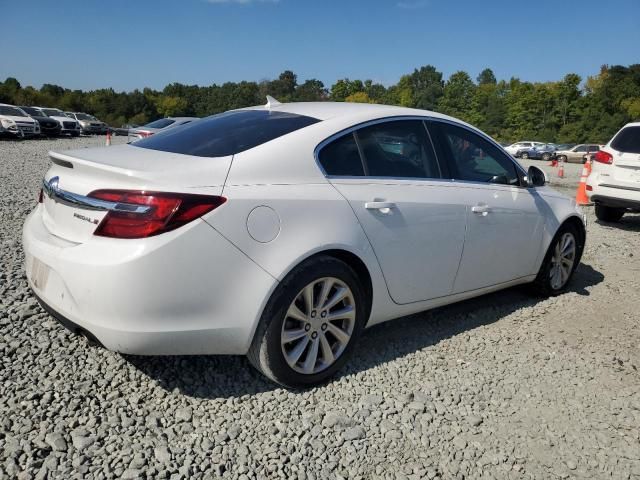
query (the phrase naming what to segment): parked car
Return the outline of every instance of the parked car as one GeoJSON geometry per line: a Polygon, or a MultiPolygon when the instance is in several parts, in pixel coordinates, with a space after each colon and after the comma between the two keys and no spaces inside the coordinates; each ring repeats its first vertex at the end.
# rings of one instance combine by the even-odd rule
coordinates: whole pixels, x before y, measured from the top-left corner
{"type": "Polygon", "coordinates": [[[60,135],[61,127],[59,123],[55,120],[49,117],[43,112],[39,108],[33,107],[23,106],[18,107],[39,123],[40,130],[41,135],[50,137],[54,137],[60,135]]]}
{"type": "Polygon", "coordinates": [[[67,116],[76,120],[77,120],[81,127],[81,133],[86,134],[105,134],[108,130],[108,126],[103,122],[99,120],[95,117],[91,115],[85,113],[79,112],[64,112],[67,116]]]}
{"type": "Polygon", "coordinates": [[[527,141],[523,141],[519,142],[516,142],[504,148],[510,155],[514,156],[520,151],[531,148],[537,146],[541,146],[545,144],[543,142],[527,141]]]}
{"type": "Polygon", "coordinates": [[[555,158],[556,145],[552,144],[545,144],[541,146],[531,147],[526,149],[520,150],[515,154],[516,158],[529,159],[540,159],[546,161],[548,161],[555,158]]]}
{"type": "Polygon", "coordinates": [[[558,150],[556,153],[556,157],[558,161],[572,163],[585,163],[586,160],[585,157],[588,153],[595,153],[600,149],[600,145],[592,144],[579,144],[567,150],[558,150]]]}
{"type": "Polygon", "coordinates": [[[627,211],[640,211],[640,122],[626,124],[612,139],[608,144],[595,153],[591,173],[588,178],[586,188],[588,197],[595,203],[595,212],[598,219],[603,221],[612,222],[619,221],[627,211]]]}
{"type": "Polygon", "coordinates": [[[110,132],[111,130],[112,135],[119,136],[128,136],[131,129],[134,129],[139,127],[139,125],[135,124],[124,124],[120,127],[110,127],[110,132]]]}
{"type": "Polygon", "coordinates": [[[129,129],[128,135],[131,141],[142,138],[146,138],[164,129],[172,128],[189,123],[200,118],[194,117],[167,117],[149,123],[143,126],[131,129],[129,129]]]}
{"type": "Polygon", "coordinates": [[[21,138],[26,137],[35,136],[40,134],[40,127],[38,122],[30,117],[22,110],[18,107],[7,104],[0,104],[0,135],[4,136],[17,137],[21,138]]]}
{"type": "Polygon", "coordinates": [[[574,147],[577,144],[571,143],[566,143],[564,144],[556,144],[556,149],[557,151],[562,150],[568,150],[574,147]]]}
{"type": "Polygon", "coordinates": [[[48,116],[53,119],[57,121],[60,125],[61,129],[60,133],[64,135],[69,135],[73,137],[78,137],[81,132],[81,127],[79,122],[73,118],[71,118],[62,111],[58,109],[52,108],[40,107],[36,107],[48,116]]]}
{"type": "Polygon", "coordinates": [[[272,380],[287,386],[313,385],[333,375],[348,359],[364,327],[526,282],[544,296],[563,292],[580,260],[585,240],[584,217],[574,201],[545,186],[545,174],[535,166],[526,171],[491,138],[463,122],[438,113],[392,106],[331,102],[277,104],[272,98],[268,105],[227,112],[131,144],[50,153],[53,161],[43,180],[41,200],[24,224],[23,240],[28,283],[45,308],[73,330],[92,337],[109,349],[132,354],[247,354],[253,365],[272,380]],[[389,138],[403,146],[389,148],[389,138]]]}

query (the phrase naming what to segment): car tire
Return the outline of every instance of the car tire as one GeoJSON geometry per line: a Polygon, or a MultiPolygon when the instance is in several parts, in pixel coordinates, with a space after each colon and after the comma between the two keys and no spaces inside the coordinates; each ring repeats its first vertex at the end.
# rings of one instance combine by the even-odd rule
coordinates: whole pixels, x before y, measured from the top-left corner
{"type": "Polygon", "coordinates": [[[550,245],[544,258],[539,271],[535,279],[531,284],[531,288],[534,294],[545,297],[554,296],[563,293],[566,289],[580,261],[583,247],[583,235],[578,230],[575,225],[565,223],[559,228],[550,245]],[[573,246],[573,255],[566,255],[570,251],[568,247],[567,237],[573,246]],[[569,266],[565,260],[571,259],[571,263],[569,266]]]}
{"type": "Polygon", "coordinates": [[[520,154],[520,158],[525,160],[529,158],[529,156],[527,152],[524,152],[520,154]]]}
{"type": "Polygon", "coordinates": [[[567,162],[567,157],[565,155],[561,155],[557,157],[557,160],[560,162],[567,162]]]}
{"type": "Polygon", "coordinates": [[[544,161],[549,161],[551,157],[552,156],[548,153],[543,153],[541,159],[544,161]]]}
{"type": "Polygon", "coordinates": [[[328,256],[317,256],[307,260],[294,269],[278,286],[265,307],[247,356],[252,365],[267,377],[283,386],[293,388],[307,387],[319,384],[333,376],[347,361],[364,327],[366,320],[366,301],[364,291],[354,270],[341,260],[328,256]],[[343,300],[324,310],[317,303],[324,298],[323,306],[343,294],[343,300]],[[352,313],[351,318],[340,319],[340,313],[348,311],[351,307],[352,313]],[[332,314],[338,316],[332,320],[327,319],[332,314]],[[309,302],[316,308],[307,308],[309,302]]]}
{"type": "Polygon", "coordinates": [[[601,204],[596,203],[595,208],[595,213],[598,220],[606,222],[618,222],[623,216],[625,212],[625,209],[606,206],[601,204]]]}

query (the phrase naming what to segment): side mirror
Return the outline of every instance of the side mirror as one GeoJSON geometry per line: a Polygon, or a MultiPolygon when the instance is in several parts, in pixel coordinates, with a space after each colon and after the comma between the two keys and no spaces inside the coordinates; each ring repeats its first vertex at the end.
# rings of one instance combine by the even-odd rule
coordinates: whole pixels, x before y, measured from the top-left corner
{"type": "Polygon", "coordinates": [[[530,166],[527,172],[527,176],[526,178],[528,187],[533,187],[544,186],[547,182],[547,177],[544,171],[534,166],[530,166]]]}

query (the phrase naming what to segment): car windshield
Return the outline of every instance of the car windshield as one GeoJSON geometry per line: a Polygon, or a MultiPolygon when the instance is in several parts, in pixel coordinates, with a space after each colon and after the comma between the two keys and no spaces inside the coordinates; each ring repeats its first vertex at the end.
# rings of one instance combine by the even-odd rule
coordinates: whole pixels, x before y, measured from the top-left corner
{"type": "Polygon", "coordinates": [[[11,106],[0,106],[0,115],[16,116],[20,117],[24,117],[26,116],[24,112],[19,109],[19,108],[11,106]]]}
{"type": "Polygon", "coordinates": [[[49,116],[59,116],[63,117],[67,116],[62,111],[55,109],[43,109],[44,113],[45,113],[49,116]]]}
{"type": "Polygon", "coordinates": [[[92,119],[94,118],[89,115],[82,113],[81,113],[74,114],[78,120],[94,120],[92,119]]]}
{"type": "Polygon", "coordinates": [[[201,120],[167,130],[161,135],[157,135],[137,141],[133,145],[137,147],[189,155],[208,157],[218,157],[232,155],[255,147],[297,130],[319,122],[316,118],[282,112],[274,112],[266,110],[244,110],[228,112],[208,117],[201,120]]]}
{"type": "Polygon", "coordinates": [[[166,127],[176,122],[175,121],[175,120],[164,118],[165,119],[160,119],[149,123],[143,126],[142,128],[152,128],[161,129],[166,127]]]}
{"type": "Polygon", "coordinates": [[[43,114],[36,109],[32,107],[20,107],[20,109],[24,111],[28,114],[34,116],[40,116],[43,114]]]}

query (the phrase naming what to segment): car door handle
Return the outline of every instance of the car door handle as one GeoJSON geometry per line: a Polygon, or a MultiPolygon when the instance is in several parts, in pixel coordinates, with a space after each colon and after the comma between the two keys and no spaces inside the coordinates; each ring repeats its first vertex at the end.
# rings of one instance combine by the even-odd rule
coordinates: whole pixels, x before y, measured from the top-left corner
{"type": "Polygon", "coordinates": [[[396,204],[392,202],[380,201],[365,202],[365,209],[372,210],[378,210],[382,213],[389,213],[390,209],[395,208],[396,204]]]}
{"type": "Polygon", "coordinates": [[[480,214],[483,216],[485,216],[491,211],[489,206],[484,204],[480,204],[471,207],[471,210],[473,213],[480,214]]]}

